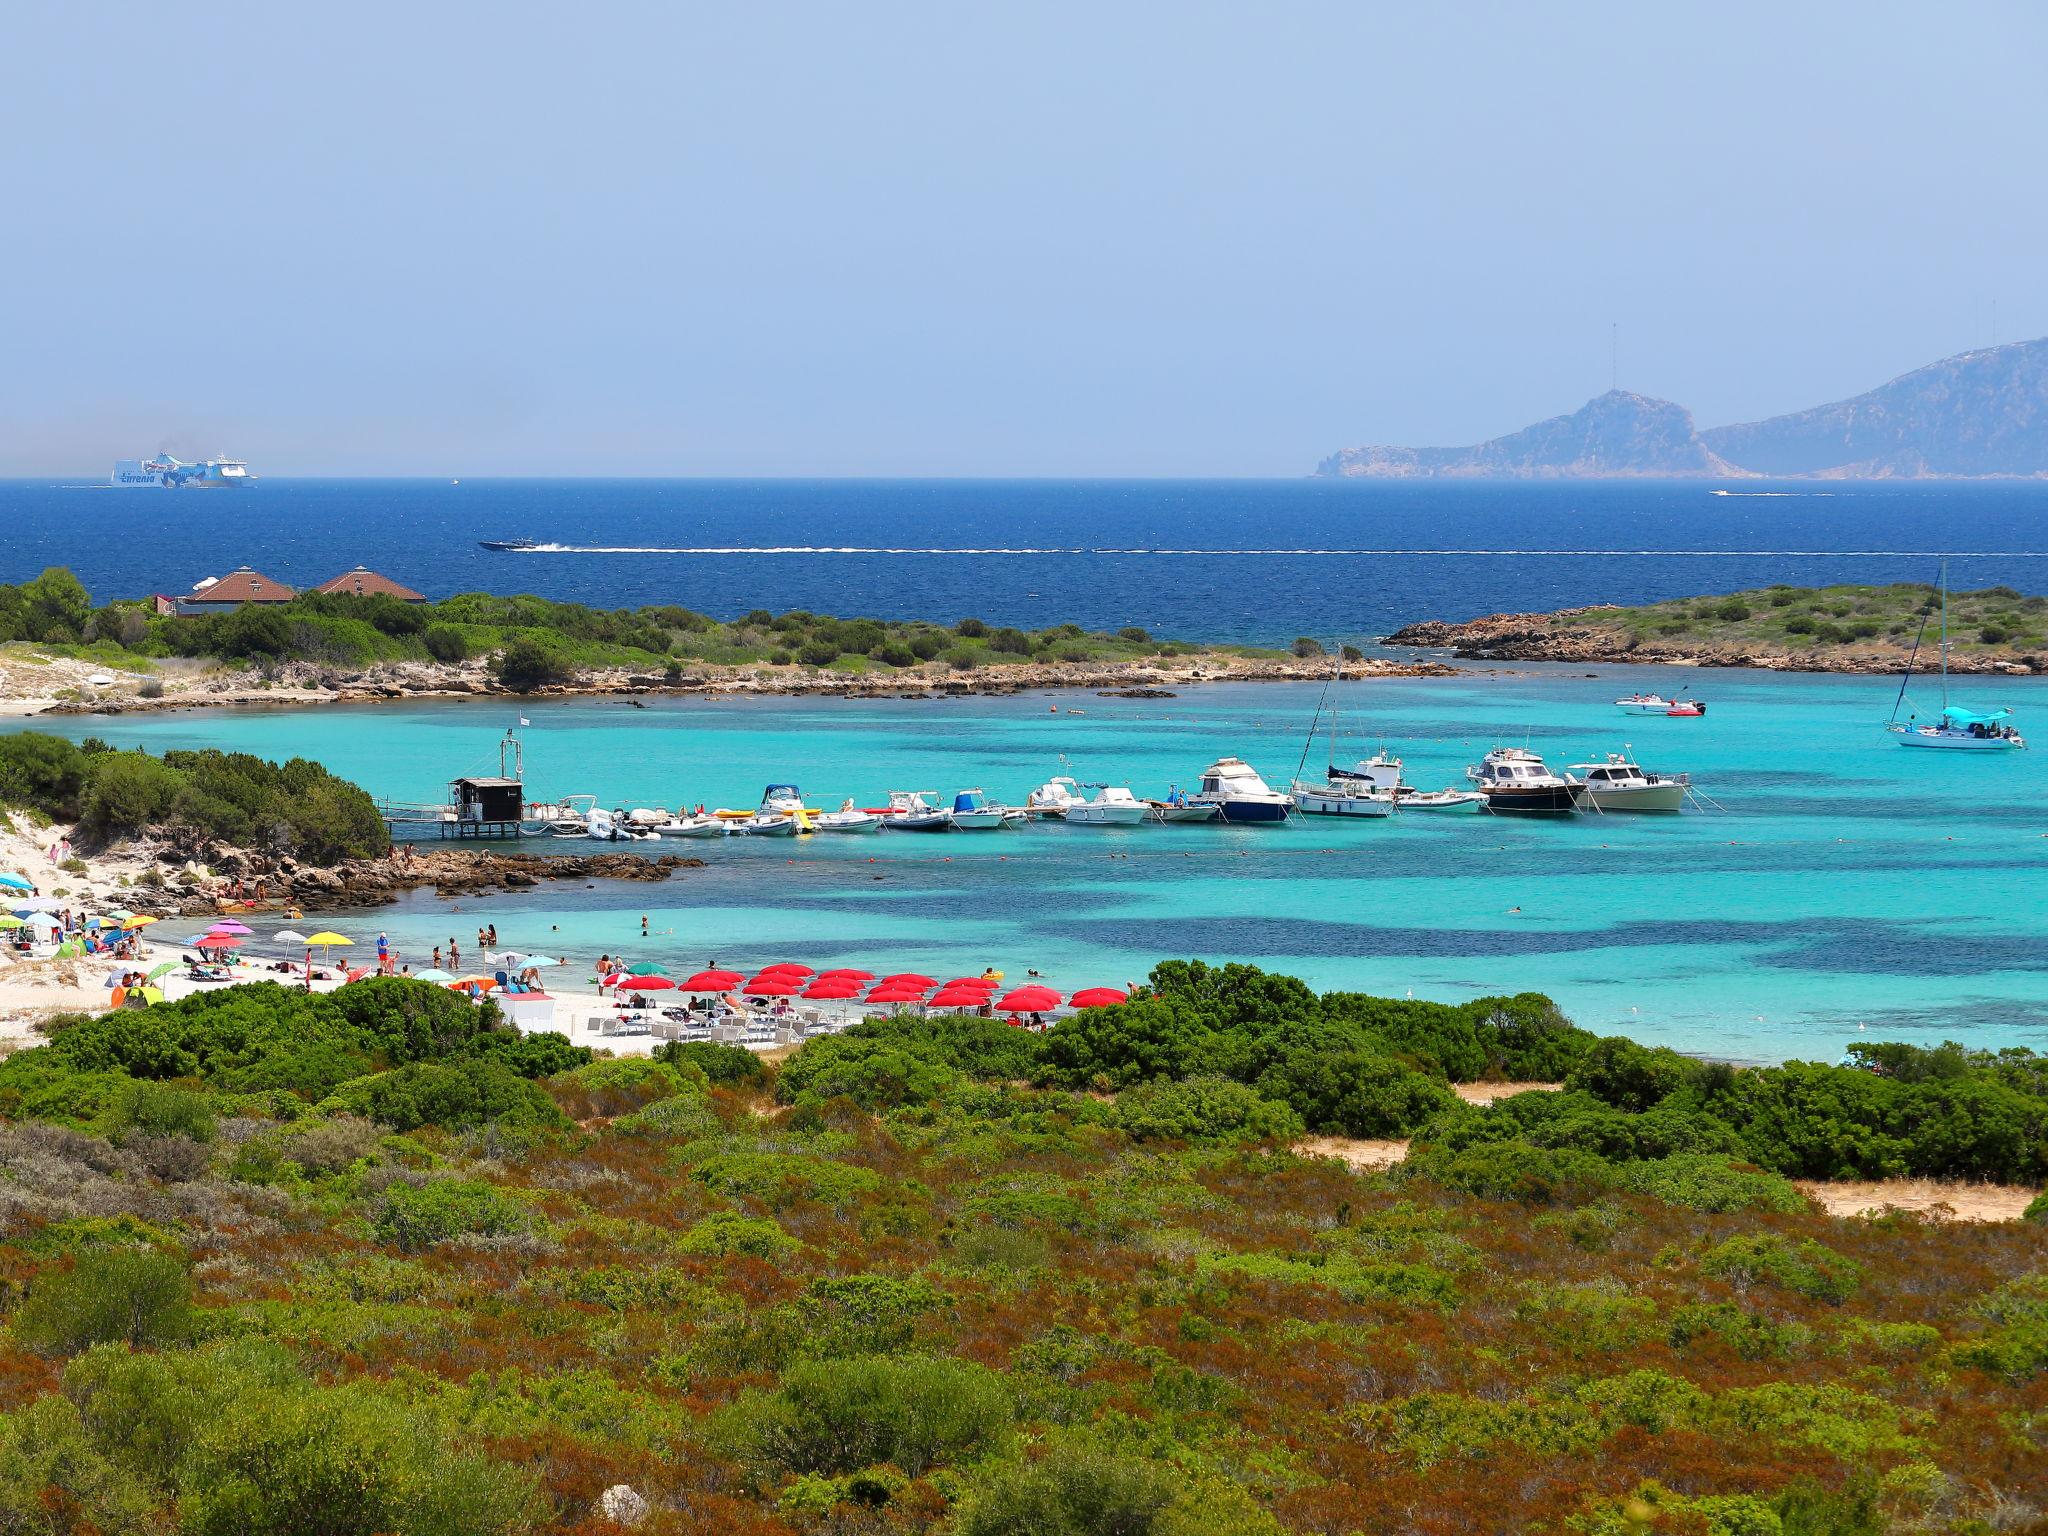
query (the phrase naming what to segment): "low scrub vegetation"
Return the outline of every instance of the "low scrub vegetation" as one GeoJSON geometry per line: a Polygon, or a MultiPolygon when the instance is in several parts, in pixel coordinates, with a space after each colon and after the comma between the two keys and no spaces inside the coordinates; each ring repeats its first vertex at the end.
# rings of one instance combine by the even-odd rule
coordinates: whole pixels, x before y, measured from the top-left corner
{"type": "MultiPolygon", "coordinates": [[[[1758,645],[1795,651],[1816,650],[1909,651],[1917,641],[1931,646],[1938,635],[1939,592],[1924,582],[1887,585],[1808,588],[1781,585],[1724,596],[1683,599],[1631,608],[1596,608],[1558,617],[1559,627],[1616,629],[1642,643],[1665,642],[1758,645]]],[[[1957,653],[2015,654],[2048,651],[2048,597],[2027,595],[2003,586],[1949,594],[1950,647],[1957,653]]]]}
{"type": "Polygon", "coordinates": [[[1735,1071],[1577,1030],[1534,994],[1453,1007],[1313,991],[1250,967],[1170,963],[1129,1003],[1064,1021],[1043,1037],[971,1016],[873,1021],[770,1066],[735,1048],[689,1045],[626,1061],[503,1029],[494,1011],[419,982],[378,980],[319,996],[254,984],[151,1010],[58,1020],[49,1041],[0,1064],[0,1530],[59,1532],[597,1533],[599,1495],[622,1482],[646,1499],[652,1536],[1278,1536],[1279,1532],[1840,1533],[2029,1530],[2048,1482],[2048,1267],[2034,1220],[1990,1228],[1822,1215],[1787,1176],[1908,1170],[2040,1179],[2048,1064],[2029,1053],[1871,1046],[1860,1066],[1735,1071]],[[1292,1150],[1301,1132],[1412,1136],[1408,1163],[1370,1174],[1292,1150]],[[1475,1109],[1448,1085],[1483,1078],[1564,1082],[1475,1109]]]}
{"type": "MultiPolygon", "coordinates": [[[[1099,662],[1200,654],[1209,648],[1155,639],[1140,627],[1095,633],[1069,623],[1028,632],[968,618],[953,625],[754,610],[722,620],[669,604],[610,611],[535,597],[465,593],[429,603],[405,603],[387,595],[317,594],[200,617],[159,616],[147,603],[123,600],[97,607],[70,570],[52,568],[30,583],[0,586],[0,639],[77,649],[112,663],[176,655],[263,665],[295,660],[342,668],[402,660],[452,662],[488,656],[494,676],[508,689],[525,693],[568,680],[587,668],[620,667],[681,678],[694,668],[760,664],[884,673],[931,664],[956,672],[1026,662],[1099,662]]],[[[1281,653],[1229,648],[1231,654],[1276,655],[1281,653]]]]}

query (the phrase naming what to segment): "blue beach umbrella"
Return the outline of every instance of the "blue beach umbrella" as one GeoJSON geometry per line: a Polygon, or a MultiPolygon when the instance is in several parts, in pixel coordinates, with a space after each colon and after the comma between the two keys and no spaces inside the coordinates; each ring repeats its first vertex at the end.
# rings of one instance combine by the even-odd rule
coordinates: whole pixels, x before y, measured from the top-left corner
{"type": "Polygon", "coordinates": [[[6,873],[0,873],[0,885],[12,889],[22,891],[34,891],[34,886],[32,882],[19,875],[6,873]]]}

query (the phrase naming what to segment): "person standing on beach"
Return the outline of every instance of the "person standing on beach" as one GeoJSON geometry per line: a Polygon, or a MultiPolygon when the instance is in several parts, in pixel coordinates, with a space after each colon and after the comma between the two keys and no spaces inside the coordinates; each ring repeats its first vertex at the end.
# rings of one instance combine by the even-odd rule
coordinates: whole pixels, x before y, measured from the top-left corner
{"type": "Polygon", "coordinates": [[[449,963],[450,969],[459,970],[459,947],[454,936],[450,936],[448,943],[449,963]]]}
{"type": "Polygon", "coordinates": [[[389,971],[389,950],[387,933],[379,931],[376,942],[376,950],[379,970],[381,974],[389,971]]]}

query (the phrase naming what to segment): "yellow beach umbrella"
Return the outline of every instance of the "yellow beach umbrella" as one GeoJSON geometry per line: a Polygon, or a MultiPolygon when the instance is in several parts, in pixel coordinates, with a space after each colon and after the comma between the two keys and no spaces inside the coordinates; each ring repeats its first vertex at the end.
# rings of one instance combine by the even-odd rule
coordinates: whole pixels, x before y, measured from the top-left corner
{"type": "Polygon", "coordinates": [[[138,915],[127,918],[122,924],[123,930],[134,930],[159,922],[158,918],[146,915],[138,915]]]}
{"type": "Polygon", "coordinates": [[[304,942],[317,946],[352,946],[353,941],[342,935],[331,931],[324,931],[311,936],[304,942]]]}

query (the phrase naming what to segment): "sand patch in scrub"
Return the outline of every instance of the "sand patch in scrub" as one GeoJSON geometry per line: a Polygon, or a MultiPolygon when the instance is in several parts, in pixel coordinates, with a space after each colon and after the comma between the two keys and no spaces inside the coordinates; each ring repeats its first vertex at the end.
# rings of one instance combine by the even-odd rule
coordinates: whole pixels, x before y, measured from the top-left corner
{"type": "Polygon", "coordinates": [[[1964,1222],[2005,1222],[2018,1220],[2040,1192],[2029,1188],[1983,1183],[1951,1182],[1931,1179],[1901,1179],[1878,1181],[1838,1181],[1794,1180],[1796,1186],[1834,1216],[1872,1215],[1890,1207],[1927,1214],[1931,1219],[1964,1222]]]}

